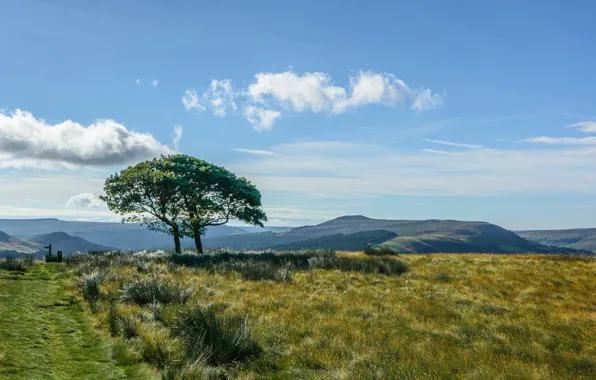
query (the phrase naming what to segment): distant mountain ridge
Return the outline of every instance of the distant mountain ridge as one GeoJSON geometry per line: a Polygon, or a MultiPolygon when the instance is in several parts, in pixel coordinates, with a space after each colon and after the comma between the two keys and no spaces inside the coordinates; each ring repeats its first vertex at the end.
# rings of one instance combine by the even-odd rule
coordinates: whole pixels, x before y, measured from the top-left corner
{"type": "Polygon", "coordinates": [[[210,248],[245,249],[275,249],[279,250],[307,248],[328,248],[361,251],[368,243],[387,245],[402,253],[476,252],[481,253],[580,253],[573,249],[547,246],[524,239],[513,232],[486,222],[446,220],[394,220],[374,219],[359,215],[344,216],[313,226],[305,226],[278,233],[266,233],[221,237],[213,237],[205,239],[204,246],[210,248]],[[372,231],[376,231],[375,235],[366,235],[372,231]]]}
{"type": "MultiPolygon", "coordinates": [[[[437,220],[398,220],[374,219],[359,215],[347,215],[315,225],[291,228],[281,227],[270,227],[263,229],[248,227],[221,226],[209,229],[203,240],[204,248],[218,248],[240,250],[262,250],[266,249],[285,250],[328,248],[339,250],[360,251],[368,244],[387,245],[402,253],[474,252],[483,253],[559,253],[578,254],[577,249],[589,249],[590,245],[578,246],[579,238],[542,240],[529,233],[522,236],[493,224],[477,221],[437,220]],[[570,243],[563,246],[562,242],[570,243]]],[[[155,249],[173,249],[172,237],[165,234],[149,231],[146,227],[132,224],[93,222],[72,222],[53,219],[8,220],[0,218],[0,251],[7,251],[16,249],[32,251],[50,243],[55,247],[58,242],[65,247],[63,253],[78,250],[102,250],[111,247],[124,250],[155,249]]],[[[190,239],[183,239],[183,249],[191,249],[195,246],[190,239]]],[[[579,240],[589,243],[596,235],[588,234],[579,240]]]]}
{"type": "Polygon", "coordinates": [[[42,235],[29,239],[22,239],[11,236],[0,230],[0,256],[17,255],[32,254],[37,257],[41,257],[46,253],[44,248],[51,243],[54,253],[61,251],[66,255],[79,251],[83,252],[99,250],[110,250],[115,249],[110,247],[92,243],[78,237],[71,236],[63,232],[58,232],[42,235]]]}
{"type": "Polygon", "coordinates": [[[596,228],[581,228],[580,229],[546,230],[517,231],[517,234],[527,239],[538,243],[563,247],[578,249],[584,249],[596,252],[596,228]]]}

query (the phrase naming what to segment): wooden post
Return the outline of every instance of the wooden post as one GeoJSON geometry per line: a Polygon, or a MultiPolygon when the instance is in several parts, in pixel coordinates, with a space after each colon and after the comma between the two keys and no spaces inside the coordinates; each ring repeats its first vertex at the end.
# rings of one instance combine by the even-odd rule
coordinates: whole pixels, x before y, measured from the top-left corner
{"type": "Polygon", "coordinates": [[[52,255],[52,246],[50,243],[49,245],[44,247],[44,249],[48,249],[48,257],[50,257],[51,259],[52,255]]]}

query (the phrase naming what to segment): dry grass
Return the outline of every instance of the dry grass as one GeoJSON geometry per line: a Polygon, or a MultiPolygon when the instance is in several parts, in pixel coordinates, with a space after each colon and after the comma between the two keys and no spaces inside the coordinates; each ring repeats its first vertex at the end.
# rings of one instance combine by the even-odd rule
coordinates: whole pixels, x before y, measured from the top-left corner
{"type": "MultiPolygon", "coordinates": [[[[106,275],[100,291],[105,302],[97,314],[100,328],[108,330],[109,300],[114,300],[123,283],[132,282],[158,274],[166,281],[174,281],[195,290],[187,304],[206,306],[223,316],[248,318],[251,336],[263,351],[259,357],[214,369],[206,367],[195,372],[206,378],[209,373],[225,373],[232,378],[321,379],[386,379],[431,378],[498,379],[596,378],[596,279],[596,261],[590,258],[573,258],[557,256],[511,255],[430,255],[403,255],[398,258],[410,264],[410,272],[400,276],[318,269],[294,272],[291,283],[246,280],[238,273],[224,273],[168,264],[162,260],[151,265],[151,273],[139,273],[135,263],[104,268],[106,275]]],[[[166,323],[155,321],[155,305],[118,304],[118,313],[139,318],[141,336],[130,341],[133,345],[156,341],[155,334],[163,344],[164,368],[182,356],[180,342],[167,333],[168,318],[173,318],[183,305],[160,305],[159,315],[166,323]]],[[[345,258],[363,254],[342,253],[345,258]]]]}

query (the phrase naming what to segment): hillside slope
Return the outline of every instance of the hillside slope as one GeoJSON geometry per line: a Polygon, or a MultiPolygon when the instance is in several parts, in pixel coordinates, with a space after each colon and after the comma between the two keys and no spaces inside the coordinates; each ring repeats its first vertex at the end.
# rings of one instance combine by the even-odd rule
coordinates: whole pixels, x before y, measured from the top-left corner
{"type": "Polygon", "coordinates": [[[584,249],[596,252],[596,228],[586,228],[584,229],[549,230],[518,231],[517,234],[529,240],[542,244],[573,248],[576,249],[584,249]]]}
{"type": "Polygon", "coordinates": [[[16,253],[34,253],[38,251],[38,244],[24,239],[21,239],[11,236],[4,232],[0,230],[0,252],[10,251],[16,253]]]}
{"type": "Polygon", "coordinates": [[[274,249],[278,250],[308,248],[331,248],[357,251],[363,249],[368,243],[390,245],[398,251],[404,253],[468,252],[493,253],[533,252],[538,253],[578,253],[571,249],[550,247],[524,239],[513,232],[492,224],[484,222],[447,220],[393,220],[373,219],[358,215],[341,217],[313,226],[305,226],[278,233],[272,232],[211,238],[205,238],[205,246],[209,248],[248,249],[274,249]],[[380,235],[367,235],[370,231],[378,231],[380,235]],[[385,239],[379,240],[381,235],[385,239]]]}

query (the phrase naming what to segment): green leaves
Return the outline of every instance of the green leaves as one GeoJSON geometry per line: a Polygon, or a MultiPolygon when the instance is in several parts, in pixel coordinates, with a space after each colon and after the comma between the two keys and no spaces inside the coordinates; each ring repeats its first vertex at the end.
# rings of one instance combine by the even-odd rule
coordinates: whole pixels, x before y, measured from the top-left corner
{"type": "Polygon", "coordinates": [[[123,216],[123,221],[138,222],[147,225],[149,229],[183,236],[194,237],[200,252],[200,236],[205,233],[207,227],[225,224],[232,219],[240,220],[251,225],[263,226],[263,222],[267,220],[266,215],[261,208],[261,193],[245,178],[239,177],[224,168],[187,155],[178,154],[165,156],[137,164],[111,176],[106,180],[104,190],[106,195],[100,197],[111,210],[123,216]]]}

